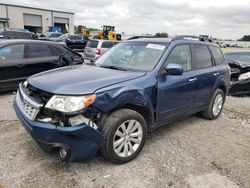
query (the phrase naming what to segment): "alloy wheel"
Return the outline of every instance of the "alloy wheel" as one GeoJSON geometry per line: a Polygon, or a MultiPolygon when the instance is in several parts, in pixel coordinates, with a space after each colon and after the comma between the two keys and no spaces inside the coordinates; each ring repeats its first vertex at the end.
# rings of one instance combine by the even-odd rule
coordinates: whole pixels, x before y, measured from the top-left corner
{"type": "Polygon", "coordinates": [[[141,124],[138,121],[134,120],[128,120],[120,125],[116,131],[114,135],[113,142],[113,148],[116,154],[120,157],[128,157],[135,153],[139,147],[142,141],[143,136],[143,132],[141,124]]]}

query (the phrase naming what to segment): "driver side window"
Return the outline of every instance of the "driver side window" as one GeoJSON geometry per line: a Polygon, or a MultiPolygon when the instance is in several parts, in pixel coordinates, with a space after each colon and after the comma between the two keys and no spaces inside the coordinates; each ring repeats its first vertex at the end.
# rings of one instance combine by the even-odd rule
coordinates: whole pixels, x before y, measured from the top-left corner
{"type": "Polygon", "coordinates": [[[166,66],[171,63],[178,64],[182,66],[184,71],[186,71],[191,70],[192,66],[191,61],[192,61],[191,54],[190,46],[187,44],[185,45],[179,45],[174,48],[171,52],[166,61],[164,65],[166,66]]]}

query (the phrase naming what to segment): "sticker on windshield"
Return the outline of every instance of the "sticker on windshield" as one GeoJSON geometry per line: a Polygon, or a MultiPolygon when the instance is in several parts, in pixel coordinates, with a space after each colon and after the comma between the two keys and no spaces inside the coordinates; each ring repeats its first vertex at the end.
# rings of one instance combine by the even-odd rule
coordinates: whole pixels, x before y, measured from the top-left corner
{"type": "Polygon", "coordinates": [[[149,44],[145,47],[148,48],[150,48],[159,50],[163,50],[165,47],[166,46],[155,44],[149,44]]]}

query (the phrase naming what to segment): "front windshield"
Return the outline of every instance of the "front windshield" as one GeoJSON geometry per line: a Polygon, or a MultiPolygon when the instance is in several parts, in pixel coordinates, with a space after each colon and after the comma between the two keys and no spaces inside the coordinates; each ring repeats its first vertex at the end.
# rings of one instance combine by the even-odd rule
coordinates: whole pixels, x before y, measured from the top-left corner
{"type": "Polygon", "coordinates": [[[225,54],[226,59],[231,60],[238,61],[246,63],[249,63],[250,65],[250,52],[248,53],[233,53],[225,54]]]}
{"type": "Polygon", "coordinates": [[[98,66],[102,67],[111,68],[115,68],[123,70],[142,71],[146,71],[144,72],[150,71],[155,67],[158,61],[166,48],[166,44],[161,44],[140,42],[130,42],[128,43],[122,43],[118,44],[112,48],[97,60],[95,64],[98,66]]]}

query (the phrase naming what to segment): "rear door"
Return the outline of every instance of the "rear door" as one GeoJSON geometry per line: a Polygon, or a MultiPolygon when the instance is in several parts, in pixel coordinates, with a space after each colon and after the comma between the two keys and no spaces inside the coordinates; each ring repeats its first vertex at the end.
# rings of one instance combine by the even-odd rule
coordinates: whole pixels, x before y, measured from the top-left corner
{"type": "Polygon", "coordinates": [[[54,47],[50,46],[46,44],[38,44],[32,43],[34,44],[26,44],[28,45],[27,58],[27,63],[26,70],[29,75],[31,75],[44,71],[52,69],[59,67],[59,60],[60,50],[54,47]]]}
{"type": "Polygon", "coordinates": [[[197,90],[196,94],[194,98],[194,103],[198,106],[196,107],[201,107],[208,104],[210,100],[210,98],[211,92],[215,82],[216,78],[219,75],[216,75],[216,71],[214,66],[212,57],[210,53],[210,51],[207,45],[203,44],[192,44],[193,60],[193,68],[195,71],[195,76],[197,86],[197,90]]]}
{"type": "Polygon", "coordinates": [[[25,48],[25,44],[11,44],[0,48],[0,90],[7,89],[11,89],[15,88],[18,84],[20,82],[26,78],[28,76],[26,70],[25,48]]]}

